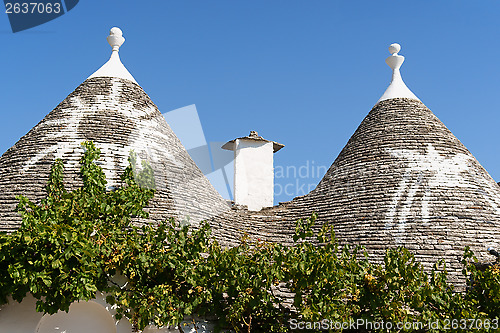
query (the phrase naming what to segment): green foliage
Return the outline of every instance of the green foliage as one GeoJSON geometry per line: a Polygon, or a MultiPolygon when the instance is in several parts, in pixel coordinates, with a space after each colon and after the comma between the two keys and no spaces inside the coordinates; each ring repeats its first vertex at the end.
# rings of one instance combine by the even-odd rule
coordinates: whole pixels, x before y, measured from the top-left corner
{"type": "Polygon", "coordinates": [[[208,263],[212,271],[210,283],[213,300],[209,310],[220,319],[220,326],[229,326],[238,332],[247,331],[251,328],[257,328],[264,332],[273,332],[282,331],[287,325],[289,311],[283,307],[283,299],[276,294],[276,288],[285,276],[282,268],[284,248],[278,244],[273,244],[259,241],[253,242],[249,237],[244,235],[239,246],[231,248],[223,248],[216,242],[211,243],[208,259],[208,263]]]}
{"type": "Polygon", "coordinates": [[[479,316],[486,316],[500,318],[500,261],[497,260],[496,262],[481,269],[478,268],[477,259],[471,250],[467,247],[465,251],[463,262],[464,268],[463,272],[470,277],[468,291],[465,296],[465,305],[467,305],[464,310],[473,313],[477,312],[479,316]]]}
{"type": "Polygon", "coordinates": [[[199,230],[189,233],[187,226],[182,227],[172,220],[155,226],[145,226],[140,229],[133,228],[128,234],[127,243],[116,260],[118,269],[127,278],[129,282],[126,288],[113,287],[107,301],[118,306],[118,317],[125,316],[142,328],[152,323],[158,326],[179,324],[185,315],[191,315],[204,309],[200,306],[211,302],[211,292],[207,287],[212,271],[207,263],[206,254],[208,247],[209,228],[207,224],[203,225],[199,230]]]}
{"type": "Polygon", "coordinates": [[[132,150],[129,155],[129,163],[133,174],[135,178],[135,182],[142,188],[155,189],[155,185],[154,172],[151,166],[147,161],[143,160],[141,162],[141,169],[139,170],[137,166],[137,154],[132,150]]]}
{"type": "Polygon", "coordinates": [[[94,298],[96,291],[107,291],[109,278],[114,274],[116,268],[109,264],[123,248],[122,241],[128,237],[127,229],[133,216],[148,216],[142,209],[153,195],[154,191],[139,187],[135,182],[131,166],[127,168],[121,178],[124,186],[113,192],[106,192],[106,181],[102,169],[93,162],[101,155],[92,142],[83,142],[85,152],[80,161],[83,187],[69,193],[65,190],[62,179],[63,163],[57,159],[52,167],[48,183],[46,187],[47,195],[38,206],[23,196],[19,197],[18,211],[22,214],[22,225],[18,231],[10,235],[0,234],[0,302],[5,303],[8,295],[19,302],[30,292],[38,301],[36,310],[51,314],[61,310],[68,311],[70,304],[78,300],[88,300],[94,298]]]}
{"type": "MultiPolygon", "coordinates": [[[[371,263],[365,250],[359,247],[338,246],[332,225],[323,224],[318,232],[312,232],[317,216],[297,222],[292,246],[260,241],[243,234],[239,246],[228,248],[224,247],[211,237],[209,224],[203,222],[196,231],[171,220],[138,228],[131,224],[133,217],[148,217],[143,209],[154,194],[154,172],[146,162],[138,169],[136,155],[132,152],[118,188],[107,192],[104,171],[95,163],[101,152],[90,142],[83,142],[85,152],[80,162],[83,186],[71,192],[66,191],[62,180],[64,169],[61,160],[54,161],[46,189],[46,196],[38,206],[25,197],[19,197],[18,210],[24,218],[20,229],[12,234],[0,234],[0,304],[6,303],[8,295],[20,302],[29,292],[38,300],[36,310],[51,314],[61,310],[67,311],[73,301],[92,299],[97,291],[106,292],[107,302],[117,306],[117,318],[127,317],[139,330],[152,323],[159,326],[180,324],[187,316],[206,315],[217,319],[219,330],[230,329],[237,332],[288,332],[291,320],[318,322],[326,319],[341,323],[360,320],[371,322],[439,323],[439,327],[423,326],[426,331],[438,332],[455,321],[466,319],[498,320],[500,315],[500,266],[496,264],[479,270],[472,252],[466,248],[463,262],[464,272],[471,282],[466,293],[455,292],[448,281],[445,264],[439,261],[430,272],[424,272],[423,267],[406,248],[387,249],[383,264],[371,263]]],[[[482,328],[478,331],[496,331],[492,328],[482,328]]],[[[401,332],[416,330],[402,328],[401,332]]]]}

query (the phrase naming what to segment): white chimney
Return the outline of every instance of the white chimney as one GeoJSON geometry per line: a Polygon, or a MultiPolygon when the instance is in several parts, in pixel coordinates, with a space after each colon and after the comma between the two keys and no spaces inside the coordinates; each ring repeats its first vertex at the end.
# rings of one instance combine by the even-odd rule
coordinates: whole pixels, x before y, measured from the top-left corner
{"type": "Polygon", "coordinates": [[[234,200],[235,204],[246,205],[250,211],[258,211],[265,207],[272,207],[274,196],[274,179],[273,154],[285,146],[282,144],[266,140],[258,135],[257,131],[251,131],[249,136],[235,139],[228,142],[221,147],[224,149],[234,151],[234,200]]]}

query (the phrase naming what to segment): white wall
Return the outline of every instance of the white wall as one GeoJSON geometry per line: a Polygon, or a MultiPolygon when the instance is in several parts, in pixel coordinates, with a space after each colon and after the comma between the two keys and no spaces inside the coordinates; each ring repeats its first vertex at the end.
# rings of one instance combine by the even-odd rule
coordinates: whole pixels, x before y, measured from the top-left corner
{"type": "Polygon", "coordinates": [[[257,211],[264,207],[269,207],[273,206],[274,192],[273,149],[273,143],[252,140],[236,139],[234,148],[235,154],[234,169],[235,167],[234,182],[234,201],[238,204],[247,205],[249,210],[257,211]]]}
{"type": "Polygon", "coordinates": [[[117,333],[114,320],[108,311],[101,305],[95,302],[90,301],[88,302],[78,302],[71,305],[68,313],[64,312],[59,312],[53,315],[44,316],[41,320],[37,328],[36,333],[117,333]]]}
{"type": "Polygon", "coordinates": [[[4,333],[35,333],[39,322],[42,318],[43,314],[35,311],[36,301],[31,295],[27,295],[21,303],[16,302],[9,298],[9,303],[0,308],[0,332],[4,333]]]}
{"type": "Polygon", "coordinates": [[[105,295],[99,293],[94,300],[87,302],[76,302],[71,305],[68,313],[64,312],[59,312],[53,315],[44,315],[36,311],[36,301],[33,297],[29,295],[20,303],[10,300],[10,302],[0,308],[0,333],[7,333],[132,333],[132,327],[126,318],[117,322],[113,317],[115,310],[105,302],[105,295]]]}

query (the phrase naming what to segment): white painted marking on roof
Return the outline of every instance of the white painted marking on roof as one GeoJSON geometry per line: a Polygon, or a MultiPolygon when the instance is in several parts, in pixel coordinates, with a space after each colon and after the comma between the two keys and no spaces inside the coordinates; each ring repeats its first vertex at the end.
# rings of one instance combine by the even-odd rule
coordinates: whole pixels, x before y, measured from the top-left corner
{"type": "MultiPolygon", "coordinates": [[[[39,161],[49,156],[51,160],[55,157],[62,157],[65,165],[71,165],[73,169],[78,169],[80,143],[85,139],[80,132],[83,119],[89,116],[106,117],[106,110],[115,110],[123,114],[126,122],[131,122],[134,129],[130,134],[128,145],[123,142],[109,143],[106,138],[94,142],[97,147],[101,149],[101,158],[95,163],[101,166],[108,182],[107,188],[111,189],[117,186],[119,181],[118,175],[128,164],[128,157],[131,150],[136,151],[140,170],[142,160],[146,160],[151,163],[155,173],[156,188],[172,195],[174,203],[172,214],[183,218],[192,214],[197,214],[207,219],[220,214],[230,208],[226,206],[214,207],[209,213],[194,200],[186,201],[186,193],[205,184],[201,178],[205,177],[202,172],[196,173],[185,173],[182,179],[178,178],[178,173],[183,174],[181,170],[186,168],[184,156],[189,157],[188,153],[184,150],[185,156],[178,148],[182,149],[182,145],[174,135],[167,134],[159,130],[168,125],[162,114],[152,105],[145,107],[136,107],[133,101],[128,102],[120,100],[121,88],[124,83],[117,79],[111,79],[110,93],[106,95],[96,94],[92,103],[85,103],[78,97],[68,99],[70,105],[60,109],[61,117],[57,120],[42,122],[38,128],[40,135],[39,140],[47,147],[38,152],[21,166],[22,171],[35,170],[39,161]],[[54,128],[58,129],[54,134],[54,128]],[[175,145],[176,139],[179,145],[175,145]]],[[[198,193],[189,193],[195,197],[198,193]]],[[[198,223],[197,219],[192,222],[198,223]]]]}
{"type": "Polygon", "coordinates": [[[422,222],[424,223],[428,223],[429,221],[430,216],[429,201],[430,190],[428,186],[427,186],[424,191],[424,195],[422,199],[422,208],[421,206],[422,222]]]}
{"type": "Polygon", "coordinates": [[[386,214],[386,218],[387,222],[385,227],[388,228],[392,227],[398,204],[400,202],[402,194],[406,189],[408,180],[410,177],[410,172],[411,171],[407,170],[404,175],[402,180],[399,185],[398,189],[393,197],[388,213],[386,214]]]}
{"type": "Polygon", "coordinates": [[[405,58],[397,53],[401,50],[401,46],[399,44],[395,43],[389,46],[389,51],[392,55],[386,58],[386,62],[393,71],[392,75],[392,79],[390,84],[382,96],[377,102],[377,103],[381,101],[396,98],[408,98],[412,99],[419,100],[415,95],[406,85],[401,77],[400,68],[403,63],[405,58]]]}
{"type": "Polygon", "coordinates": [[[411,209],[414,199],[416,193],[420,186],[422,179],[422,173],[420,173],[416,182],[412,184],[408,192],[408,194],[403,206],[400,212],[399,223],[398,227],[400,232],[404,232],[405,231],[405,227],[406,221],[411,209]]]}
{"type": "MultiPolygon", "coordinates": [[[[81,117],[81,112],[71,112],[67,118],[63,118],[53,121],[42,122],[40,130],[54,126],[60,127],[60,131],[54,133],[52,131],[45,133],[45,138],[51,139],[68,137],[74,139],[61,141],[40,151],[33,157],[25,162],[21,170],[25,172],[46,156],[54,152],[54,158],[62,158],[64,154],[70,152],[75,149],[78,149],[82,140],[78,138],[77,128],[81,117]]],[[[83,106],[78,96],[77,98],[73,98],[69,101],[75,109],[79,109],[83,106]]]]}
{"type": "Polygon", "coordinates": [[[405,232],[405,226],[412,207],[415,205],[415,195],[421,188],[424,192],[422,197],[419,201],[422,222],[427,224],[431,215],[431,208],[430,203],[431,191],[438,189],[471,188],[479,192],[495,211],[500,214],[500,197],[498,197],[498,189],[493,189],[491,184],[480,174],[474,174],[474,168],[470,167],[474,157],[461,153],[449,157],[443,156],[436,151],[432,144],[427,144],[427,152],[423,154],[418,151],[402,149],[385,149],[389,154],[395,157],[406,161],[406,170],[393,197],[386,215],[385,228],[393,230],[396,243],[400,244],[405,232]],[[393,229],[397,224],[397,230],[393,229]]]}
{"type": "Polygon", "coordinates": [[[22,172],[26,172],[38,162],[46,156],[54,152],[54,158],[61,158],[64,154],[73,150],[79,146],[80,140],[76,139],[76,140],[61,142],[57,144],[44,149],[38,153],[30,159],[23,165],[22,172]]]}
{"type": "Polygon", "coordinates": [[[88,79],[98,77],[113,77],[125,79],[137,83],[136,81],[130,73],[125,67],[122,63],[119,56],[119,50],[120,46],[124,43],[125,39],[122,35],[122,32],[119,28],[115,27],[110,30],[110,34],[107,38],[108,42],[112,48],[112,53],[110,59],[100,68],[90,76],[89,75],[88,79]]]}

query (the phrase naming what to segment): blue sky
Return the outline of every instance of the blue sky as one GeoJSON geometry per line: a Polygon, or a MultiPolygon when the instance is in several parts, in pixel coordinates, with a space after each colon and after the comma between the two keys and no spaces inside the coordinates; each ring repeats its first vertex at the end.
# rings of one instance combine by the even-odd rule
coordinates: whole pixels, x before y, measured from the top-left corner
{"type": "MultiPolygon", "coordinates": [[[[6,14],[0,14],[1,68],[0,94],[2,105],[0,128],[0,152],[4,152],[25,134],[93,72],[109,59],[110,49],[105,39],[111,27],[118,26],[123,30],[126,41],[120,50],[121,60],[163,113],[195,103],[207,141],[227,141],[256,130],[265,138],[285,144],[285,148],[275,155],[275,166],[293,166],[330,166],[351,135],[385,90],[392,74],[384,61],[389,54],[386,48],[393,42],[400,42],[406,60],[402,68],[403,78],[408,86],[469,149],[495,180],[500,181],[500,149],[498,143],[500,68],[498,57],[500,49],[500,3],[496,1],[336,1],[332,0],[296,1],[231,0],[227,1],[157,0],[127,1],[107,0],[103,1],[82,1],[71,11],[57,19],[27,31],[12,34],[6,14]]],[[[302,183],[317,183],[320,178],[309,175],[302,183]]],[[[279,195],[276,201],[286,201],[295,195],[279,195]]],[[[284,184],[294,181],[289,177],[278,181],[284,184]]]]}

